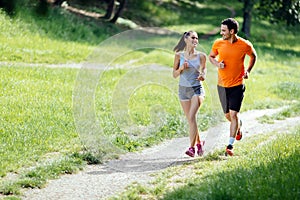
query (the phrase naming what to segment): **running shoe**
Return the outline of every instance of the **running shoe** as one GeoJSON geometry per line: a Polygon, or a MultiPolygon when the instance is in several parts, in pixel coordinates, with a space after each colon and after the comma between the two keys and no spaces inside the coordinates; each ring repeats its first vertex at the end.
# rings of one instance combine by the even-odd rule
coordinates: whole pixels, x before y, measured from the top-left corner
{"type": "Polygon", "coordinates": [[[236,140],[241,140],[242,138],[242,133],[241,129],[242,125],[242,121],[240,119],[240,125],[236,135],[236,139],[235,137],[236,140]]]}
{"type": "Polygon", "coordinates": [[[205,143],[205,141],[203,141],[196,145],[197,147],[197,152],[198,156],[202,156],[204,153],[203,147],[205,143]]]}
{"type": "Polygon", "coordinates": [[[185,152],[188,156],[193,157],[194,157],[195,153],[195,148],[193,147],[191,147],[185,152]]]}
{"type": "Polygon", "coordinates": [[[230,155],[228,156],[233,156],[233,147],[230,143],[226,148],[225,156],[230,155]]]}

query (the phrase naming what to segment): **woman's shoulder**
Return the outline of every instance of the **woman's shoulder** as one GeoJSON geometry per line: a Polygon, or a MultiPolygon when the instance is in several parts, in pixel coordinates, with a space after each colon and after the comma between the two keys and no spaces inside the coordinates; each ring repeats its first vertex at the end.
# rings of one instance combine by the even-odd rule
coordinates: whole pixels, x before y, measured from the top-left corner
{"type": "Polygon", "coordinates": [[[179,51],[175,52],[175,55],[183,55],[184,53],[184,51],[179,51]]]}
{"type": "Polygon", "coordinates": [[[177,52],[175,53],[175,57],[178,57],[179,58],[184,56],[184,52],[182,51],[177,52]]]}
{"type": "Polygon", "coordinates": [[[199,55],[201,57],[206,57],[206,54],[204,52],[198,51],[197,50],[197,55],[199,55]]]}

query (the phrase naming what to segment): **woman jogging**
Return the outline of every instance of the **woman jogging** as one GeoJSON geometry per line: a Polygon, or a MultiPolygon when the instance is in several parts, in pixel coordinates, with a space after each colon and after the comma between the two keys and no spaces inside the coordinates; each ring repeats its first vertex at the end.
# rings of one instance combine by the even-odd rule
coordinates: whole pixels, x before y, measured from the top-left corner
{"type": "Polygon", "coordinates": [[[205,81],[206,63],[206,55],[203,53],[196,50],[198,43],[198,34],[194,31],[188,31],[183,34],[180,40],[174,49],[175,53],[174,63],[173,70],[173,77],[176,78],[180,76],[178,93],[180,102],[183,110],[188,122],[189,126],[190,145],[187,151],[185,152],[188,156],[193,157],[195,156],[195,145],[197,148],[197,154],[202,157],[203,153],[203,148],[204,142],[201,142],[197,125],[197,118],[196,116],[199,109],[204,100],[205,93],[201,81],[205,81]]]}

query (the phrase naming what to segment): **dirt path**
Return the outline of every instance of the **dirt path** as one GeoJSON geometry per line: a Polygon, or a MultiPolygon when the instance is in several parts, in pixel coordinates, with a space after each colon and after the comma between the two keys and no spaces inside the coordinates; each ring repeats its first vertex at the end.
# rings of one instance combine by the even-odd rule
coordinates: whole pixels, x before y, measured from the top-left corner
{"type": "MultiPolygon", "coordinates": [[[[194,158],[190,158],[184,154],[189,142],[188,136],[182,138],[176,138],[138,153],[129,153],[122,156],[117,160],[113,160],[101,165],[92,165],[88,166],[77,174],[63,176],[59,179],[50,181],[46,188],[40,189],[32,189],[24,192],[24,199],[37,200],[43,199],[44,200],[66,200],[70,199],[75,200],[90,199],[88,200],[105,199],[122,191],[126,186],[135,181],[143,183],[153,180],[150,174],[157,173],[172,165],[180,165],[185,162],[192,160],[194,158]]],[[[245,112],[240,115],[243,120],[244,134],[243,140],[252,135],[266,133],[275,130],[284,130],[298,124],[300,117],[291,118],[281,121],[277,121],[273,124],[259,124],[256,118],[265,114],[270,115],[280,110],[271,109],[273,110],[260,110],[245,112]]],[[[205,154],[216,149],[225,147],[228,139],[228,135],[229,123],[224,122],[200,134],[206,141],[205,154]]]]}

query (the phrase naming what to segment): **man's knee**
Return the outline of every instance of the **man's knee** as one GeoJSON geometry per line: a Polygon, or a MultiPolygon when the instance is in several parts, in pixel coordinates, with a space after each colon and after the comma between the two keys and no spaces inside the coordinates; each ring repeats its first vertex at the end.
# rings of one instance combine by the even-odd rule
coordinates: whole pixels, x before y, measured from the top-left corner
{"type": "Polygon", "coordinates": [[[231,118],[230,113],[225,113],[225,118],[229,121],[231,121],[231,118]]]}
{"type": "Polygon", "coordinates": [[[238,117],[238,113],[239,112],[235,111],[230,110],[229,114],[231,119],[234,120],[236,120],[238,117]]]}

